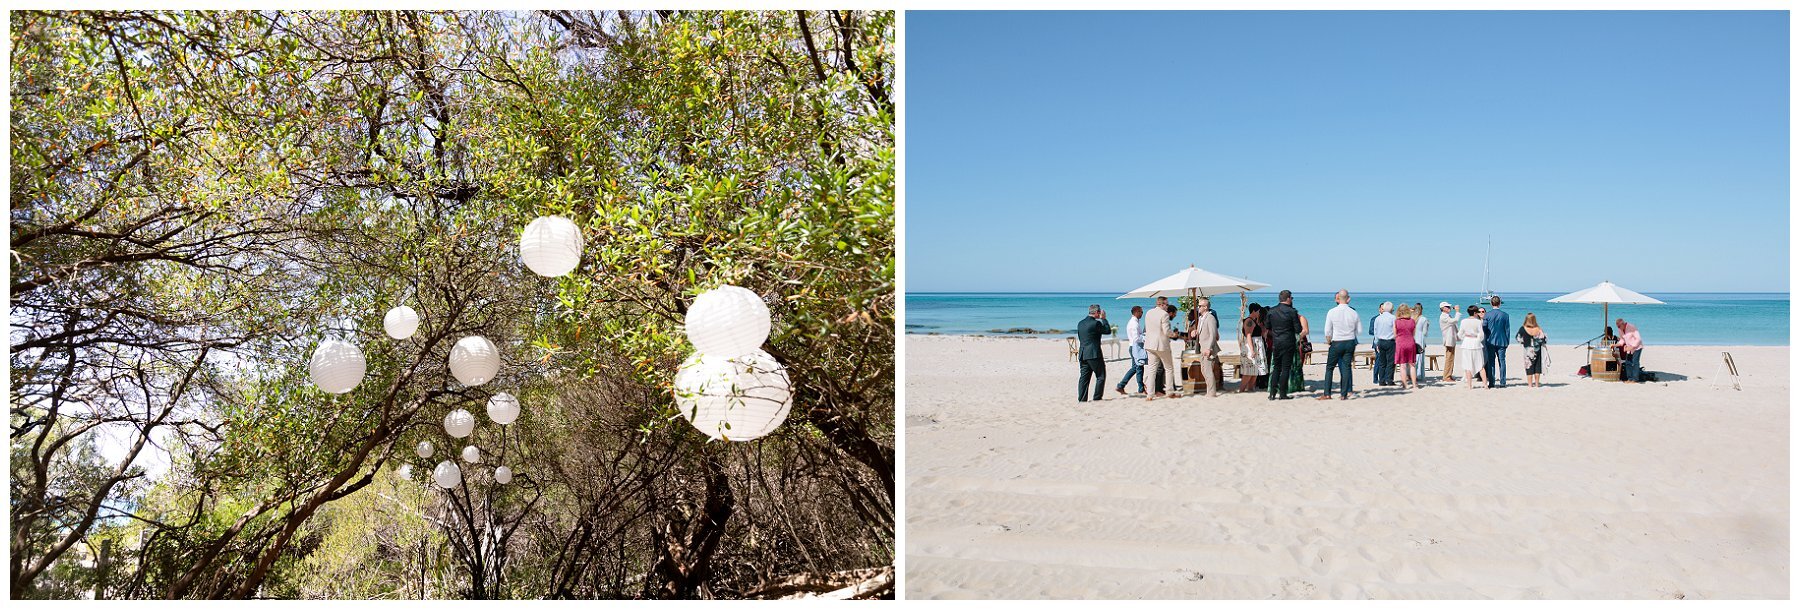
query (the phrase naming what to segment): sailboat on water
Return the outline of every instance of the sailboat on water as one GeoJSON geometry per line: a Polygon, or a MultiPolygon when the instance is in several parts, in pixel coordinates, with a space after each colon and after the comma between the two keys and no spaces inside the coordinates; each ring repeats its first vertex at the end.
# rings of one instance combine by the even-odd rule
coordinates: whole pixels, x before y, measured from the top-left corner
{"type": "Polygon", "coordinates": [[[1490,289],[1489,280],[1489,264],[1491,257],[1491,234],[1488,239],[1487,252],[1484,258],[1484,265],[1482,285],[1482,290],[1478,297],[1477,302],[1481,304],[1485,304],[1490,302],[1490,298],[1497,295],[1490,289]]]}

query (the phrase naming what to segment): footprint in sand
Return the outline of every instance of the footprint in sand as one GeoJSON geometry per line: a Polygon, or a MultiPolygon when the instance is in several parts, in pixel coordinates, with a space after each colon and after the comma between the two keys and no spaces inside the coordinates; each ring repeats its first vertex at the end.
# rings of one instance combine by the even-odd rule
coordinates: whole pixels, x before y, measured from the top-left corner
{"type": "Polygon", "coordinates": [[[1318,588],[1311,582],[1292,578],[1283,578],[1279,583],[1279,593],[1273,596],[1283,599],[1314,599],[1318,588]]]}
{"type": "Polygon", "coordinates": [[[1309,545],[1295,550],[1295,557],[1300,564],[1309,568],[1316,575],[1330,577],[1340,572],[1348,565],[1342,550],[1335,547],[1309,545]]]}

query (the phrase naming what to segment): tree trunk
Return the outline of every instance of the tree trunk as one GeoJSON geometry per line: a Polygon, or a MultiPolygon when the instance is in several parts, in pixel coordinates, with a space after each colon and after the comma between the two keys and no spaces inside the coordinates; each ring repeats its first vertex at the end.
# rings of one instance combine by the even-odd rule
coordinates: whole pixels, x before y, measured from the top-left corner
{"type": "Polygon", "coordinates": [[[729,480],[717,454],[708,454],[705,462],[708,479],[704,509],[689,523],[686,536],[670,536],[664,540],[662,557],[658,562],[656,572],[663,582],[662,593],[669,598],[692,598],[712,574],[710,562],[724,535],[727,523],[735,510],[735,499],[729,486],[729,480]]]}

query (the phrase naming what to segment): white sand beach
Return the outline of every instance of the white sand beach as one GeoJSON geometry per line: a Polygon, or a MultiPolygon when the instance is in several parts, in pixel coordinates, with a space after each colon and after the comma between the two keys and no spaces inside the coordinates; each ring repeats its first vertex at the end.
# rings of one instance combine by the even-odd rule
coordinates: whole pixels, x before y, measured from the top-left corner
{"type": "MultiPolygon", "coordinates": [[[[1488,390],[1438,384],[1403,394],[1372,392],[1357,400],[1269,402],[1262,393],[1149,401],[1111,394],[1128,363],[1108,362],[1107,401],[1075,402],[1076,369],[1062,340],[908,335],[906,339],[905,589],[907,598],[1782,598],[1789,596],[1788,498],[1789,362],[1788,347],[1648,347],[1645,367],[1675,381],[1629,386],[1574,377],[1584,352],[1556,346],[1545,388],[1525,388],[1518,347],[1511,348],[1511,388],[1488,390]],[[1734,354],[1744,389],[1712,388],[1721,350],[1734,354]]],[[[1355,369],[1357,390],[1372,390],[1369,369],[1355,369]]],[[[1322,364],[1304,367],[1311,384],[1323,377],[1322,364]]]]}

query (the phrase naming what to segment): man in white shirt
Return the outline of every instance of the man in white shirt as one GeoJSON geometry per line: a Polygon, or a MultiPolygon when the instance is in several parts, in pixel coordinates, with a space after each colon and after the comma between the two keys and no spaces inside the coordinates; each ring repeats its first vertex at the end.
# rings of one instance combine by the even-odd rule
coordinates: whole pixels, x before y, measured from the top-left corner
{"type": "Polygon", "coordinates": [[[1459,320],[1456,308],[1447,301],[1440,303],[1440,310],[1439,325],[1442,336],[1442,342],[1446,352],[1444,362],[1443,379],[1448,382],[1454,382],[1454,357],[1456,349],[1456,327],[1459,320]]]}
{"type": "Polygon", "coordinates": [[[1142,321],[1143,311],[1142,306],[1133,306],[1131,310],[1132,317],[1128,322],[1126,329],[1127,338],[1132,364],[1131,368],[1115,388],[1117,394],[1126,395],[1125,385],[1135,377],[1137,381],[1137,394],[1142,395],[1146,393],[1143,371],[1146,360],[1147,354],[1144,348],[1144,337],[1142,321]]]}
{"type": "Polygon", "coordinates": [[[1384,302],[1380,305],[1378,315],[1371,319],[1370,330],[1374,348],[1373,382],[1379,386],[1392,386],[1396,366],[1394,360],[1396,346],[1395,317],[1391,312],[1393,306],[1391,302],[1384,302]]]}
{"type": "Polygon", "coordinates": [[[1325,337],[1329,344],[1329,349],[1325,372],[1325,389],[1319,400],[1331,399],[1332,377],[1334,372],[1340,372],[1343,379],[1341,399],[1350,399],[1352,391],[1352,362],[1361,326],[1360,317],[1349,304],[1350,296],[1347,290],[1340,290],[1335,296],[1336,306],[1326,315],[1325,337]]]}
{"type": "MultiPolygon", "coordinates": [[[[1170,340],[1171,328],[1166,297],[1158,297],[1155,306],[1144,315],[1144,348],[1147,353],[1147,368],[1140,374],[1145,378],[1156,380],[1159,373],[1164,373],[1168,380],[1168,387],[1172,389],[1179,381],[1178,370],[1174,367],[1170,340]]],[[[1163,383],[1152,381],[1155,386],[1152,394],[1147,399],[1165,396],[1163,383]]]]}

